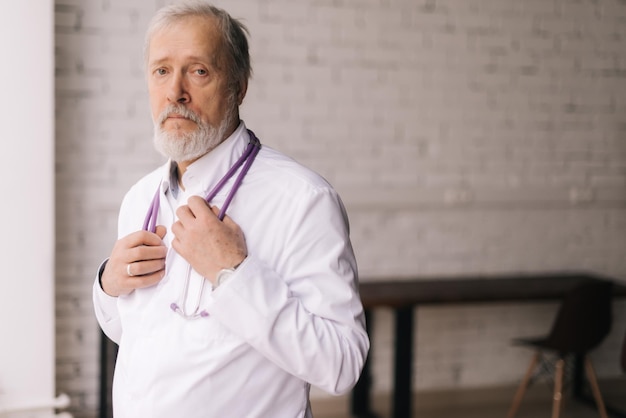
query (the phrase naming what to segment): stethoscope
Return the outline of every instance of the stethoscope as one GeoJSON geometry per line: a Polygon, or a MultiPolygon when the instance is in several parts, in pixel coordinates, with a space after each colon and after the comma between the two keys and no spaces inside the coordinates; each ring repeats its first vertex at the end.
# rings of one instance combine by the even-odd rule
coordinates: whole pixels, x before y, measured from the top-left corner
{"type": "MultiPolygon", "coordinates": [[[[218,219],[223,220],[227,209],[261,148],[261,143],[254,133],[249,129],[247,130],[250,140],[242,155],[208,194],[205,198],[206,202],[210,202],[239,169],[243,166],[224,202],[218,214],[218,219]]],[[[194,308],[192,312],[187,312],[185,308],[185,303],[189,289],[192,267],[188,264],[183,290],[179,296],[178,301],[170,304],[171,309],[185,318],[190,319],[209,316],[205,309],[200,312],[200,305],[205,285],[206,279],[202,279],[200,290],[194,308]]],[[[156,224],[159,210],[161,185],[159,185],[146,215],[142,229],[154,233],[156,230],[156,224]]]]}

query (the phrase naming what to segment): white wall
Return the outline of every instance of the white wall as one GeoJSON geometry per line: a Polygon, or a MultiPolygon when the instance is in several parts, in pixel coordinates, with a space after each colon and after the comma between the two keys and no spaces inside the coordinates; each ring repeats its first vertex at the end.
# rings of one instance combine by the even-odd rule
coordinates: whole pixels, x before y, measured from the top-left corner
{"type": "MultiPolygon", "coordinates": [[[[343,195],[351,221],[353,241],[363,279],[541,270],[584,269],[626,279],[626,37],[626,2],[618,0],[587,1],[579,0],[219,0],[215,2],[245,20],[250,30],[254,72],[241,115],[264,143],[284,151],[326,176],[343,195]]],[[[96,406],[98,329],[93,318],[90,293],[97,264],[109,254],[115,237],[117,210],[126,188],[162,160],[152,148],[152,132],[142,67],[141,50],[145,28],[155,9],[169,0],[56,0],[57,106],[57,231],[58,386],[74,396],[76,417],[92,417],[96,406]]],[[[417,390],[516,384],[528,364],[525,350],[510,345],[510,338],[544,331],[553,317],[554,303],[427,307],[419,311],[416,386],[417,390]]],[[[390,389],[391,340],[389,312],[378,313],[373,365],[376,391],[390,389]]],[[[619,374],[617,359],[626,319],[626,304],[616,304],[616,328],[593,358],[601,377],[619,374]]]]}
{"type": "Polygon", "coordinates": [[[54,152],[53,143],[54,127],[53,4],[52,0],[4,1],[0,15],[0,76],[2,97],[0,101],[0,136],[2,144],[0,171],[2,204],[0,210],[2,237],[0,246],[0,410],[28,403],[49,402],[54,396],[54,321],[54,152]]]}

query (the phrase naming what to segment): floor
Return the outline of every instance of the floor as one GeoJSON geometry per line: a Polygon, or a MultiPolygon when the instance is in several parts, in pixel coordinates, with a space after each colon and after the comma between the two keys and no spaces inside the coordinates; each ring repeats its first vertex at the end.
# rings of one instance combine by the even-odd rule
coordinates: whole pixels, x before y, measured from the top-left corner
{"type": "MultiPolygon", "coordinates": [[[[457,391],[418,393],[413,400],[415,418],[505,418],[516,388],[512,387],[499,387],[488,389],[468,389],[457,391]]],[[[537,383],[537,387],[531,387],[526,394],[516,418],[551,418],[551,387],[537,383]]],[[[349,396],[333,398],[320,398],[311,400],[315,418],[351,418],[349,411],[349,396]]],[[[601,387],[605,403],[623,411],[622,417],[626,417],[626,381],[619,380],[612,382],[602,382],[601,387]]],[[[561,418],[596,418],[600,416],[594,404],[582,404],[566,396],[561,418]]],[[[388,396],[373,396],[372,409],[379,418],[391,418],[391,407],[388,396]]],[[[608,414],[611,418],[618,415],[608,414]]]]}

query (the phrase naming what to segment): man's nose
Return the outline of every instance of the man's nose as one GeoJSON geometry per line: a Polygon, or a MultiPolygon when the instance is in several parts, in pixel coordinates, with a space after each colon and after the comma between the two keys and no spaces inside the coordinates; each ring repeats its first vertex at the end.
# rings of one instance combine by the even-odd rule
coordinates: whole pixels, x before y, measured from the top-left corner
{"type": "Polygon", "coordinates": [[[173,102],[182,103],[182,104],[190,102],[190,96],[185,85],[185,80],[181,74],[177,74],[171,78],[168,88],[168,92],[167,97],[168,101],[173,102]]]}

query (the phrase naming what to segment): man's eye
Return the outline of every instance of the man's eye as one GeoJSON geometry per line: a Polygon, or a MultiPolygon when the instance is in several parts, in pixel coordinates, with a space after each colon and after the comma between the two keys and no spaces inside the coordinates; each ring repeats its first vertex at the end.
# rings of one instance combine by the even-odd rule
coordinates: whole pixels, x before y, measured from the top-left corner
{"type": "Polygon", "coordinates": [[[164,75],[166,74],[166,70],[162,68],[160,68],[156,70],[155,73],[159,75],[164,75]]]}
{"type": "Polygon", "coordinates": [[[208,72],[204,69],[198,69],[194,71],[199,75],[202,75],[203,76],[208,74],[208,72]]]}

